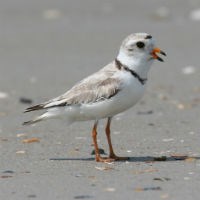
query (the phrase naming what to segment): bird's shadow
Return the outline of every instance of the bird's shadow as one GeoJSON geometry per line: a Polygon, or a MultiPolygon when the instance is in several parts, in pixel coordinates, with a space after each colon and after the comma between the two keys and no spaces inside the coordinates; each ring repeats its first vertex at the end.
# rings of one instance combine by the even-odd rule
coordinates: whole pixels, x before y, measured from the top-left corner
{"type": "MultiPolygon", "coordinates": [[[[200,157],[186,156],[163,156],[159,157],[147,156],[140,156],[138,157],[129,157],[128,162],[142,162],[146,163],[151,162],[167,162],[184,161],[188,161],[188,162],[196,160],[200,160],[200,157]]],[[[55,161],[92,161],[96,160],[92,157],[87,157],[89,158],[50,158],[50,160],[55,161]]],[[[124,161],[118,161],[121,162],[126,162],[124,161]]]]}

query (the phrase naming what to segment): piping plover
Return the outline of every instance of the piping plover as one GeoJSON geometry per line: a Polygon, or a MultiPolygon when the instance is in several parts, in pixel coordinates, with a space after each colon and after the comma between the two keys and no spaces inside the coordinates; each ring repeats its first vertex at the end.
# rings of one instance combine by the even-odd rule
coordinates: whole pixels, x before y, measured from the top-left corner
{"type": "Polygon", "coordinates": [[[40,110],[45,110],[45,113],[37,117],[30,121],[24,122],[24,125],[28,125],[51,118],[65,117],[66,123],[71,124],[72,122],[79,121],[94,120],[94,125],[92,131],[92,136],[95,149],[95,155],[96,161],[104,162],[108,162],[116,160],[122,160],[129,159],[126,157],[119,157],[114,153],[111,141],[110,132],[110,126],[112,117],[134,106],[141,98],[144,92],[147,81],[147,75],[151,65],[155,59],[163,61],[157,54],[167,55],[162,51],[155,47],[155,42],[151,35],[144,33],[136,33],[128,36],[122,43],[118,55],[114,61],[107,65],[97,72],[77,83],[69,91],[58,97],[43,103],[27,108],[25,112],[40,110]],[[109,147],[109,157],[103,158],[99,153],[97,141],[97,129],[98,121],[103,118],[107,118],[107,122],[105,130],[109,147]]]}

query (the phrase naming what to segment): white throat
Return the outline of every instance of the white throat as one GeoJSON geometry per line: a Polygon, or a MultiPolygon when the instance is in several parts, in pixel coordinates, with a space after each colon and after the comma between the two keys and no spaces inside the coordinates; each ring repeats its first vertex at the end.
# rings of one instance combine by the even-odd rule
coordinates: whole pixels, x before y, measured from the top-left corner
{"type": "Polygon", "coordinates": [[[117,58],[122,64],[127,66],[129,68],[133,70],[143,79],[147,79],[148,73],[150,69],[151,64],[153,63],[153,59],[149,60],[148,59],[148,58],[135,57],[126,55],[123,51],[120,51],[117,57],[117,58]]]}

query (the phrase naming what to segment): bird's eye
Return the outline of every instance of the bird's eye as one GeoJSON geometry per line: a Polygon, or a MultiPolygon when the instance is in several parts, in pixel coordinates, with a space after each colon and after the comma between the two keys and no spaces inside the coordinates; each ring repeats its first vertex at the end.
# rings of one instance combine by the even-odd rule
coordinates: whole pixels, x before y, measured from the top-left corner
{"type": "Polygon", "coordinates": [[[131,48],[129,48],[128,51],[132,52],[134,50],[131,48]]]}
{"type": "Polygon", "coordinates": [[[142,42],[140,41],[136,43],[137,47],[140,48],[144,48],[145,44],[142,42]]]}

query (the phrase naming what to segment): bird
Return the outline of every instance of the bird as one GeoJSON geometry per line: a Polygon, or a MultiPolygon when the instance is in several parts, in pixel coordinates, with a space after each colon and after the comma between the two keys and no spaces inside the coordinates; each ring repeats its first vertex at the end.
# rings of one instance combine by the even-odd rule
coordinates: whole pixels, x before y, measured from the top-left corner
{"type": "Polygon", "coordinates": [[[33,111],[44,110],[44,113],[36,117],[29,121],[24,122],[23,125],[29,125],[49,119],[58,118],[64,118],[67,125],[80,121],[88,121],[93,120],[94,124],[91,132],[95,154],[95,160],[98,162],[106,162],[121,161],[129,159],[128,157],[121,157],[116,155],[113,149],[111,138],[111,122],[114,116],[134,106],[143,96],[147,83],[148,73],[153,62],[156,60],[163,62],[164,61],[160,56],[160,54],[166,56],[166,53],[159,48],[155,46],[155,40],[149,33],[132,33],[123,40],[118,52],[118,54],[114,60],[98,71],[78,82],[72,88],[62,95],[45,102],[26,108],[24,113],[33,111]],[[107,119],[105,131],[109,148],[109,154],[106,158],[100,155],[97,140],[97,132],[98,122],[103,119],[107,119]]]}

